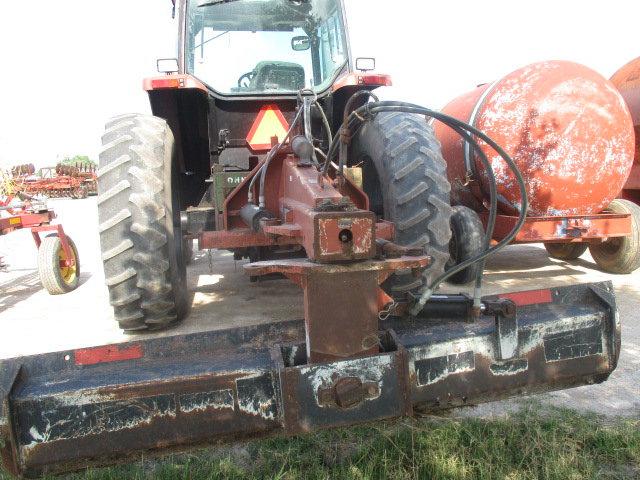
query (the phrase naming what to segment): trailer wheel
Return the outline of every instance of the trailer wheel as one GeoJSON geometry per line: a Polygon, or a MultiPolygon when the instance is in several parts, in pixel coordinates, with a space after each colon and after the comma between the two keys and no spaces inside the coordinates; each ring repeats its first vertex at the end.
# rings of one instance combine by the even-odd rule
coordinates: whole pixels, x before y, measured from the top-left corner
{"type": "Polygon", "coordinates": [[[452,212],[449,199],[450,185],[446,176],[446,164],[442,156],[439,143],[434,134],[432,127],[428,125],[423,117],[409,113],[379,113],[372,120],[365,123],[354,137],[350,151],[350,165],[363,165],[363,186],[370,199],[370,208],[381,217],[395,224],[395,242],[404,246],[422,246],[434,262],[417,278],[409,273],[397,272],[384,285],[388,293],[395,297],[404,297],[406,292],[418,290],[443,273],[449,257],[449,242],[451,237],[450,218],[452,212]]]}
{"type": "Polygon", "coordinates": [[[640,206],[630,201],[623,199],[614,199],[608,208],[608,211],[615,213],[631,214],[632,228],[631,235],[626,237],[613,237],[604,242],[590,245],[589,250],[597,265],[603,270],[610,273],[623,274],[631,273],[640,267],[640,206]]]}
{"type": "Polygon", "coordinates": [[[66,237],[70,247],[75,265],[69,266],[64,263],[69,260],[65,253],[60,239],[57,234],[50,234],[44,237],[38,250],[37,262],[39,275],[42,284],[47,291],[52,295],[64,294],[77,288],[79,283],[80,267],[79,256],[74,242],[67,234],[66,237]]]}
{"type": "Polygon", "coordinates": [[[583,242],[577,243],[545,243],[544,245],[550,257],[562,260],[575,260],[584,254],[588,247],[588,243],[583,242]]]}
{"type": "Polygon", "coordinates": [[[105,277],[116,319],[123,330],[132,331],[163,328],[182,319],[187,311],[186,269],[183,254],[179,201],[178,174],[176,166],[173,135],[165,120],[153,116],[133,114],[116,117],[108,122],[102,139],[103,145],[98,173],[98,205],[100,238],[105,277]]]}
{"type": "MultiPolygon", "coordinates": [[[[484,238],[484,228],[481,220],[476,212],[469,208],[464,206],[454,206],[451,218],[451,224],[452,236],[449,246],[450,258],[446,265],[446,269],[449,270],[455,266],[475,256],[481,252],[483,248],[484,238]]],[[[469,283],[475,279],[480,264],[476,263],[449,277],[448,282],[454,284],[460,285],[469,283]]]]}

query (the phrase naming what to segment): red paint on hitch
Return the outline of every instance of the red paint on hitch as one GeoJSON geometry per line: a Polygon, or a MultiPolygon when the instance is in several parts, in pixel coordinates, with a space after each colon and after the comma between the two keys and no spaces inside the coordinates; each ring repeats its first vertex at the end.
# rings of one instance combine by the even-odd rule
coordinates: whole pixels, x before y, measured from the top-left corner
{"type": "Polygon", "coordinates": [[[500,294],[499,298],[511,299],[517,306],[522,306],[538,304],[552,303],[552,295],[551,290],[547,289],[542,290],[536,290],[517,292],[512,293],[500,294]]]}

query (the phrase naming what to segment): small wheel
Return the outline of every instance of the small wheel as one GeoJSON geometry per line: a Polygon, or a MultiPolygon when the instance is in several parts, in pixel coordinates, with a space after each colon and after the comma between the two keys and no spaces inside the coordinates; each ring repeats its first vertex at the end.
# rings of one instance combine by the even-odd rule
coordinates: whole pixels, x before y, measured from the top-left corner
{"type": "Polygon", "coordinates": [[[631,273],[640,267],[640,206],[630,201],[622,199],[616,199],[608,206],[608,211],[619,214],[631,214],[631,220],[632,224],[631,235],[626,237],[613,237],[608,240],[601,243],[589,245],[589,250],[597,265],[603,270],[610,273],[625,274],[631,273]]]}
{"type": "MultiPolygon", "coordinates": [[[[462,206],[454,206],[451,221],[452,238],[449,244],[450,259],[445,266],[447,271],[459,264],[477,255],[482,251],[485,232],[483,225],[477,213],[468,207],[462,206]]],[[[474,280],[478,271],[479,263],[475,263],[450,277],[447,281],[450,283],[459,285],[466,284],[474,280]]]]}
{"type": "Polygon", "coordinates": [[[545,243],[544,245],[550,257],[562,260],[575,260],[584,254],[588,247],[588,243],[583,242],[577,243],[545,243]]]}
{"type": "Polygon", "coordinates": [[[38,268],[40,279],[42,284],[49,293],[53,295],[63,294],[76,289],[79,283],[80,269],[80,264],[77,249],[72,239],[67,235],[66,237],[71,249],[73,265],[68,265],[69,259],[65,253],[60,239],[57,234],[50,234],[42,240],[38,253],[38,268]]]}

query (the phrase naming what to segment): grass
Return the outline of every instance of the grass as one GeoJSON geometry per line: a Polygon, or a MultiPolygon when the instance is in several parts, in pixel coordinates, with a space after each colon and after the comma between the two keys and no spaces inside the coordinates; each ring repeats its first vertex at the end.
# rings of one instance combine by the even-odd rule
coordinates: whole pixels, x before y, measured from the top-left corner
{"type": "MultiPolygon", "coordinates": [[[[552,409],[531,405],[518,413],[501,419],[446,419],[433,417],[329,431],[300,437],[269,439],[217,450],[209,449],[190,455],[175,455],[152,461],[141,461],[134,464],[94,470],[68,476],[68,480],[172,479],[283,479],[509,479],[625,479],[640,478],[640,421],[625,419],[608,420],[563,409],[552,409]]],[[[0,473],[0,480],[9,479],[0,473]]]]}

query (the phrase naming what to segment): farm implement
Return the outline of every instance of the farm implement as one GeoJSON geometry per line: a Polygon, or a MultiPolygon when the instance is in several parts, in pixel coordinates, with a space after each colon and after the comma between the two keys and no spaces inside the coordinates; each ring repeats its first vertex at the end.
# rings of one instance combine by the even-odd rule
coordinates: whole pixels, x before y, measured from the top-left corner
{"type": "Polygon", "coordinates": [[[529,196],[522,172],[509,153],[479,129],[452,116],[404,102],[380,101],[373,90],[391,84],[390,76],[373,73],[373,59],[351,59],[342,4],[339,0],[188,0],[174,5],[179,17],[179,58],[158,61],[162,75],[144,80],[154,115],[125,114],[107,121],[98,173],[99,230],[106,283],[116,322],[132,336],[129,342],[0,360],[0,449],[5,468],[17,476],[37,477],[210,443],[275,434],[296,434],[601,382],[616,368],[620,347],[620,323],[611,282],[482,295],[482,272],[485,259],[514,240],[527,220],[529,196]],[[228,250],[242,265],[248,280],[235,294],[253,296],[256,278],[287,278],[303,289],[304,319],[271,318],[265,311],[237,312],[235,325],[199,333],[134,336],[171,326],[188,316],[190,303],[186,270],[193,238],[201,249],[228,250]],[[431,122],[438,121],[457,134],[489,173],[498,165],[513,178],[513,224],[492,243],[499,202],[496,175],[487,174],[487,223],[477,234],[455,237],[455,250],[468,241],[468,256],[451,260],[454,206],[445,162],[431,122]],[[474,265],[472,295],[439,293],[438,286],[474,265]],[[499,158],[489,163],[484,146],[499,158]]]}

